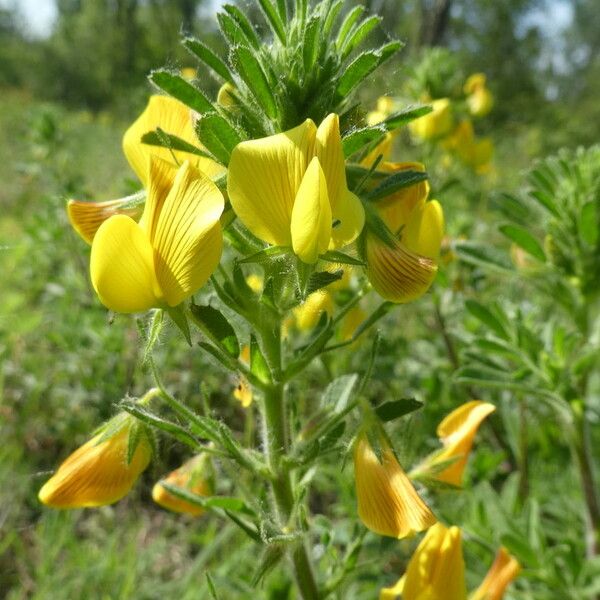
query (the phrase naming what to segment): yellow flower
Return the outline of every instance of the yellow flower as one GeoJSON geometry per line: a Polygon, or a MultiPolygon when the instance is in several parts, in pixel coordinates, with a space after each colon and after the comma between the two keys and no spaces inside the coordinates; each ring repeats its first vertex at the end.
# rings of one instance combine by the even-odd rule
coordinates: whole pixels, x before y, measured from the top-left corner
{"type": "Polygon", "coordinates": [[[170,473],[163,479],[155,484],[152,491],[152,498],[159,505],[173,512],[189,514],[193,516],[198,516],[204,513],[204,509],[173,494],[164,487],[163,482],[200,496],[210,496],[214,494],[214,477],[210,458],[205,454],[201,454],[190,459],[180,467],[170,473]]]}
{"type": "Polygon", "coordinates": [[[290,247],[303,262],[311,264],[316,262],[319,255],[330,249],[341,247],[352,242],[360,233],[364,224],[364,211],[359,198],[347,189],[344,159],[337,115],[331,113],[317,128],[312,120],[308,119],[300,125],[288,131],[265,138],[243,142],[234,149],[230,160],[228,178],[228,194],[233,208],[239,218],[252,233],[269,244],[290,247]]]}
{"type": "Polygon", "coordinates": [[[41,502],[53,508],[70,508],[95,507],[114,503],[124,497],[131,489],[141,473],[149,464],[153,452],[146,433],[138,431],[139,437],[131,431],[136,421],[128,415],[119,415],[110,421],[99,433],[69,456],[59,467],[55,474],[46,482],[39,492],[38,496],[41,502]],[[130,461],[127,460],[130,441],[130,432],[137,444],[130,461]]]}
{"type": "Polygon", "coordinates": [[[409,124],[409,129],[411,133],[415,138],[423,140],[431,140],[442,137],[448,134],[452,128],[453,124],[453,117],[451,103],[448,98],[442,98],[431,101],[432,112],[416,119],[409,124]]]}
{"type": "Polygon", "coordinates": [[[461,530],[455,526],[448,528],[438,521],[427,533],[415,551],[408,565],[402,592],[402,600],[466,600],[465,567],[462,553],[461,530]]]}
{"type": "Polygon", "coordinates": [[[325,312],[332,316],[334,311],[334,304],[330,293],[325,290],[320,290],[308,296],[304,303],[294,309],[295,324],[299,330],[304,331],[312,329],[318,322],[323,312],[325,312]]]}
{"type": "Polygon", "coordinates": [[[368,315],[361,307],[357,305],[352,308],[343,318],[340,325],[340,337],[342,341],[347,341],[351,339],[357,329],[366,319],[368,315]]]}
{"type": "Polygon", "coordinates": [[[354,449],[354,468],[359,516],[365,526],[376,533],[397,538],[403,538],[428,528],[436,522],[436,518],[420,497],[398,462],[393,451],[385,441],[381,439],[381,463],[370,444],[365,433],[361,433],[357,438],[354,449]]]}
{"type": "Polygon", "coordinates": [[[151,159],[149,190],[144,212],[139,224],[126,215],[112,216],[100,226],[93,240],[90,263],[92,283],[102,303],[113,311],[127,313],[140,312],[155,307],[175,307],[202,286],[219,263],[222,247],[222,234],[219,219],[224,207],[223,196],[213,182],[186,161],[176,172],[161,159],[151,159]]]}
{"type": "Polygon", "coordinates": [[[510,555],[504,547],[501,547],[496,556],[495,560],[483,581],[476,591],[471,594],[469,600],[501,600],[508,585],[517,577],[521,570],[521,566],[515,558],[510,555]]]}
{"type": "Polygon", "coordinates": [[[240,377],[236,386],[234,389],[233,394],[235,399],[238,400],[243,408],[248,408],[252,404],[253,398],[253,394],[252,389],[248,381],[244,378],[240,377]]]}
{"type": "Polygon", "coordinates": [[[477,73],[470,76],[467,80],[464,86],[464,91],[467,96],[466,100],[470,113],[476,117],[482,117],[486,115],[491,111],[494,102],[492,94],[486,86],[486,76],[482,73],[477,73]]]}
{"type": "Polygon", "coordinates": [[[185,67],[180,70],[180,73],[181,77],[189,81],[196,79],[198,75],[197,70],[196,68],[192,67],[185,67]]]}
{"type": "Polygon", "coordinates": [[[495,411],[495,405],[474,399],[462,405],[447,415],[438,426],[437,433],[444,447],[425,460],[424,464],[416,469],[418,473],[425,473],[432,478],[456,486],[461,486],[463,473],[478,429],[485,418],[495,411]],[[451,464],[441,470],[437,466],[452,460],[451,464]]]}
{"type": "MultiPolygon", "coordinates": [[[[124,153],[130,165],[140,179],[143,187],[147,189],[150,175],[149,166],[151,156],[162,158],[176,170],[178,164],[187,159],[190,163],[209,177],[216,177],[224,172],[224,168],[212,160],[182,151],[172,151],[166,148],[144,144],[140,141],[144,134],[160,128],[166,133],[175,135],[188,143],[200,147],[199,141],[194,131],[190,109],[177,100],[166,96],[153,95],[150,99],[146,108],[140,116],[129,128],[124,135],[122,143],[124,153]]],[[[131,197],[103,202],[87,202],[73,199],[69,200],[67,207],[69,220],[76,231],[85,241],[91,244],[96,231],[105,220],[116,214],[123,214],[137,220],[141,213],[141,208],[131,208],[131,197]]]]}
{"type": "Polygon", "coordinates": [[[257,274],[251,274],[246,277],[246,282],[253,292],[257,294],[261,293],[263,289],[263,277],[257,274]]]}
{"type": "Polygon", "coordinates": [[[472,124],[470,120],[463,120],[457,126],[449,137],[445,141],[444,146],[448,149],[454,151],[461,161],[479,172],[485,172],[489,170],[494,148],[491,139],[487,138],[477,139],[474,133],[472,124]]]}
{"type": "MultiPolygon", "coordinates": [[[[414,300],[426,292],[433,281],[437,272],[437,265],[444,228],[444,218],[441,206],[436,200],[426,201],[429,189],[427,182],[423,182],[399,191],[376,203],[377,212],[395,239],[391,245],[382,240],[373,231],[367,231],[365,238],[365,256],[367,264],[367,275],[375,290],[384,298],[393,302],[404,303],[414,300]]],[[[391,173],[406,170],[424,171],[424,166],[418,163],[385,163],[382,168],[391,173]]]]}
{"type": "Polygon", "coordinates": [[[232,93],[236,93],[236,88],[231,83],[227,82],[220,87],[217,97],[217,103],[221,106],[228,109],[234,108],[237,104],[237,101],[232,93]]]}
{"type": "MultiPolygon", "coordinates": [[[[375,160],[381,155],[382,161],[386,161],[390,158],[394,139],[401,130],[397,129],[392,132],[387,132],[380,143],[361,160],[361,164],[368,167],[372,165],[375,160]]],[[[394,106],[394,102],[393,98],[387,96],[383,96],[378,99],[376,110],[367,114],[367,123],[370,125],[375,125],[385,120],[393,112],[394,106]]]]}

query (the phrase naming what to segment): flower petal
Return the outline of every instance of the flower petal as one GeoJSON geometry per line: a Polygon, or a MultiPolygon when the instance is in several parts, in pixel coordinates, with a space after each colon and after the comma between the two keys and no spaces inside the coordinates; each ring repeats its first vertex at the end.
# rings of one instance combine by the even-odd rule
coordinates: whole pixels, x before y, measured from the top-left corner
{"type": "Polygon", "coordinates": [[[232,207],[242,222],[253,234],[270,244],[277,245],[290,246],[292,241],[290,227],[295,198],[309,163],[313,155],[316,126],[308,118],[303,124],[286,132],[260,139],[239,143],[233,151],[229,166],[227,188],[232,207]]]}
{"type": "Polygon", "coordinates": [[[437,261],[440,251],[441,243],[444,233],[444,220],[443,211],[440,204],[437,201],[433,200],[416,207],[411,213],[410,218],[402,232],[402,240],[405,246],[411,251],[415,253],[437,261]]]}
{"type": "Polygon", "coordinates": [[[222,248],[222,233],[219,220],[224,208],[224,197],[214,183],[206,176],[195,169],[186,161],[179,169],[172,187],[157,218],[156,225],[152,238],[156,276],[168,305],[176,306],[200,288],[216,268],[220,260],[222,248]]]}
{"type": "Polygon", "coordinates": [[[327,186],[324,174],[317,157],[314,157],[307,168],[297,193],[291,216],[291,230],[292,246],[295,253],[303,262],[311,264],[317,262],[318,256],[327,250],[331,237],[332,217],[331,208],[328,197],[327,186]]]}
{"type": "Polygon", "coordinates": [[[144,144],[140,141],[143,135],[160,127],[166,133],[174,135],[195,146],[201,148],[193,127],[190,109],[176,99],[167,96],[153,95],[149,100],[147,107],[134,123],[129,127],[123,138],[123,150],[130,165],[136,173],[143,185],[147,187],[149,177],[148,168],[150,155],[159,157],[175,166],[187,159],[197,168],[205,173],[209,178],[224,173],[224,168],[216,162],[206,158],[180,151],[172,151],[168,148],[144,144]]]}
{"type": "Polygon", "coordinates": [[[154,273],[152,247],[143,229],[129,217],[124,215],[117,215],[110,218],[101,225],[94,238],[91,251],[90,270],[92,283],[102,303],[108,308],[117,312],[128,313],[141,312],[160,305],[161,292],[154,273]]]}
{"type": "Polygon", "coordinates": [[[437,271],[437,264],[431,259],[417,254],[411,251],[402,243],[396,242],[393,246],[389,246],[373,234],[369,233],[366,238],[367,275],[374,288],[384,299],[399,303],[405,303],[415,300],[425,293],[435,278],[437,271]]]}
{"type": "Polygon", "coordinates": [[[357,439],[354,451],[354,466],[359,515],[362,521],[368,528],[377,533],[397,538],[403,538],[415,532],[427,529],[436,522],[436,518],[420,497],[397,461],[392,449],[382,444],[382,463],[377,457],[363,432],[357,439]]]}
{"type": "Polygon", "coordinates": [[[142,211],[142,206],[137,206],[131,207],[132,197],[126,197],[121,199],[98,202],[86,202],[73,199],[69,200],[67,206],[67,212],[70,223],[83,240],[91,244],[95,234],[102,223],[110,217],[117,214],[123,214],[135,219],[139,217],[142,211]]]}
{"type": "Polygon", "coordinates": [[[481,584],[470,597],[469,600],[502,600],[505,590],[521,571],[521,567],[518,561],[512,556],[508,552],[504,547],[501,547],[497,554],[493,563],[481,584]]]}
{"type": "Polygon", "coordinates": [[[141,473],[148,466],[151,456],[151,447],[145,436],[140,439],[130,462],[127,464],[127,450],[130,427],[125,426],[105,441],[99,441],[104,434],[100,433],[70,455],[60,466],[54,475],[46,483],[39,492],[40,501],[50,507],[63,509],[70,508],[93,507],[115,503],[128,493],[141,473]]]}
{"type": "Polygon", "coordinates": [[[364,210],[358,197],[347,190],[345,163],[339,127],[339,118],[337,114],[332,113],[325,118],[317,129],[315,150],[325,176],[333,220],[335,224],[331,234],[331,249],[344,246],[355,240],[363,229],[365,219],[364,210]]]}

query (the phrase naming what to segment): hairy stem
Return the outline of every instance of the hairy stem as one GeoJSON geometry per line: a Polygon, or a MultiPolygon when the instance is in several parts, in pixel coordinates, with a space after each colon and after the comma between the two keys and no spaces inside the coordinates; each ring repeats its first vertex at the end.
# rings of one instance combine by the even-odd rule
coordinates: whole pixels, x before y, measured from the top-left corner
{"type": "MultiPolygon", "coordinates": [[[[294,495],[292,476],[283,459],[289,450],[289,437],[285,401],[285,384],[275,380],[263,387],[263,450],[272,475],[271,482],[275,510],[281,527],[287,527],[293,529],[294,495]]],[[[314,600],[320,597],[306,543],[302,540],[294,543],[290,548],[289,554],[293,565],[295,578],[301,597],[305,600],[314,600]]],[[[280,326],[268,328],[262,335],[263,347],[267,360],[273,372],[274,380],[281,371],[281,359],[280,326]]]]}

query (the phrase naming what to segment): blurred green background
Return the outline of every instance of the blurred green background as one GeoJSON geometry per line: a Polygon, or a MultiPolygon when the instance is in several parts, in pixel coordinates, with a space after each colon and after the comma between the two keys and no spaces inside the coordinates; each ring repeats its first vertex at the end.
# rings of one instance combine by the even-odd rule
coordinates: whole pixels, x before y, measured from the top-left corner
{"type": "MultiPolygon", "coordinates": [[[[42,508],[35,494],[51,470],[113,411],[113,405],[126,394],[141,394],[151,382],[141,360],[136,322],[123,316],[111,323],[92,292],[87,275],[87,249],[69,227],[63,205],[68,197],[99,200],[120,197],[135,189],[135,180],[120,150],[121,134],[144,107],[150,90],[146,77],[152,67],[196,67],[178,42],[183,32],[220,47],[215,3],[207,0],[5,0],[0,5],[0,597],[49,599],[205,597],[204,572],[208,567],[227,598],[255,598],[250,584],[255,548],[236,530],[208,517],[198,521],[167,513],[152,504],[148,493],[153,481],[183,458],[182,449],[167,440],[160,459],[130,496],[115,506],[92,511],[54,512],[42,508]]],[[[450,183],[443,163],[428,163],[434,191],[447,209],[449,235],[485,236],[486,224],[496,218],[490,206],[495,190],[518,191],[533,160],[567,147],[592,144],[600,139],[600,14],[596,0],[365,0],[366,9],[385,17],[374,37],[399,37],[407,43],[399,59],[386,64],[360,96],[368,108],[384,93],[418,102],[414,80],[428,47],[450,49],[455,73],[485,72],[496,107],[479,127],[495,144],[494,177],[482,181],[470,175],[462,184],[450,183]]],[[[600,585],[587,585],[600,563],[565,565],[571,554],[584,553],[580,516],[564,517],[581,497],[558,431],[542,412],[532,415],[530,483],[535,503],[514,503],[518,492],[510,466],[518,457],[513,410],[495,416],[471,465],[471,494],[441,501],[447,515],[463,514],[474,534],[493,527],[519,535],[533,530],[519,557],[533,571],[508,598],[593,598],[600,585]],[[537,547],[531,539],[541,532],[549,538],[537,547]],[[556,561],[545,570],[544,560],[556,561]]],[[[438,291],[389,321],[373,394],[389,391],[427,401],[424,411],[402,430],[407,451],[418,456],[443,415],[469,396],[449,379],[455,365],[448,357],[444,337],[429,335],[439,324],[440,306],[459,345],[471,325],[443,291],[453,286],[444,274],[438,291]]],[[[248,427],[248,415],[230,398],[233,383],[197,351],[187,351],[175,330],[162,338],[158,352],[166,383],[192,403],[199,402],[199,383],[208,385],[211,403],[239,432],[248,427]]],[[[334,463],[318,479],[314,507],[323,555],[335,552],[330,532],[334,521],[339,542],[353,538],[354,499],[351,474],[334,463]]],[[[393,543],[405,553],[410,544],[369,536],[356,584],[344,597],[371,598],[401,572],[402,561],[373,562],[375,556],[393,556],[393,543]]],[[[258,592],[269,598],[290,598],[285,577],[273,574],[258,592]]],[[[469,552],[471,589],[482,578],[492,554],[477,557],[469,552]]],[[[337,375],[360,369],[365,353],[359,349],[347,360],[328,366],[337,375]]],[[[326,371],[315,369],[308,390],[321,391],[327,384],[326,371]]],[[[419,159],[423,151],[402,139],[402,160],[419,159]]],[[[199,74],[203,87],[216,94],[219,84],[199,74]]],[[[491,299],[504,292],[492,287],[485,291],[491,299]]]]}

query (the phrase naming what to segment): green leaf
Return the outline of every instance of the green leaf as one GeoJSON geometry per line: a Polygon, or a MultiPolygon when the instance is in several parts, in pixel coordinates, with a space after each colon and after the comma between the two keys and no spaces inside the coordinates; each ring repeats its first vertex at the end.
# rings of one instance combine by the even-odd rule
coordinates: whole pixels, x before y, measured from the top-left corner
{"type": "Polygon", "coordinates": [[[284,24],[280,16],[275,7],[270,0],[258,0],[258,1],[271,28],[280,41],[285,45],[286,40],[284,24]]]}
{"type": "Polygon", "coordinates": [[[600,232],[600,211],[598,205],[598,200],[592,200],[583,205],[579,218],[579,228],[582,238],[588,245],[593,246],[597,245],[600,232]]]}
{"type": "Polygon", "coordinates": [[[321,21],[319,18],[313,17],[306,27],[303,44],[303,62],[305,74],[311,73],[317,59],[320,43],[321,21]]]}
{"type": "Polygon", "coordinates": [[[240,136],[236,129],[222,116],[215,114],[204,115],[198,122],[197,131],[200,139],[203,144],[215,157],[219,162],[225,166],[229,164],[231,153],[237,144],[242,141],[240,136]]]}
{"type": "Polygon", "coordinates": [[[453,248],[461,259],[466,262],[474,265],[488,268],[493,270],[505,272],[510,272],[514,271],[514,267],[506,255],[493,246],[466,241],[464,242],[455,242],[453,248]]]}
{"type": "Polygon", "coordinates": [[[166,133],[158,127],[157,130],[144,134],[141,139],[142,143],[155,146],[159,146],[168,148],[172,150],[176,150],[186,152],[208,158],[215,159],[211,155],[197,147],[174,135],[166,133]]]}
{"type": "Polygon", "coordinates": [[[343,276],[343,270],[339,269],[333,272],[325,271],[311,273],[306,290],[306,294],[307,296],[318,290],[323,288],[332,283],[340,280],[343,276]]]}
{"type": "Polygon", "coordinates": [[[333,407],[334,412],[338,413],[343,411],[349,403],[353,396],[358,380],[358,376],[355,372],[354,374],[340,376],[328,384],[321,398],[320,405],[323,407],[333,407]]]}
{"type": "Polygon", "coordinates": [[[428,179],[428,174],[424,172],[409,170],[395,173],[386,178],[374,189],[365,196],[365,199],[369,201],[376,201],[388,197],[401,189],[412,186],[428,179]]]}
{"type": "Polygon", "coordinates": [[[501,322],[488,308],[476,301],[471,299],[465,300],[465,308],[477,319],[485,325],[500,337],[506,341],[510,341],[510,336],[501,322]]]}
{"type": "Polygon", "coordinates": [[[267,116],[272,119],[276,118],[278,113],[276,100],[266,76],[254,52],[243,46],[239,46],[232,49],[231,53],[232,59],[232,63],[267,116]]]}
{"type": "Polygon", "coordinates": [[[260,41],[254,28],[246,15],[236,6],[225,4],[222,8],[232,17],[242,30],[251,47],[257,50],[260,49],[260,41]]]}
{"type": "Polygon", "coordinates": [[[212,600],[220,600],[220,599],[216,591],[216,590],[212,577],[209,572],[210,571],[206,571],[205,575],[207,580],[207,583],[212,600]]]}
{"type": "Polygon", "coordinates": [[[320,256],[320,259],[336,264],[342,264],[365,267],[366,263],[359,259],[344,253],[336,250],[331,250],[333,251],[328,251],[324,254],[320,256]]]}
{"type": "Polygon", "coordinates": [[[254,587],[258,586],[267,574],[282,560],[285,555],[285,547],[282,543],[268,545],[263,552],[262,556],[251,580],[251,585],[254,587]]]}
{"type": "Polygon", "coordinates": [[[225,510],[236,513],[240,513],[248,515],[256,514],[239,498],[223,496],[201,496],[190,491],[167,482],[166,480],[161,480],[161,485],[170,493],[194,505],[204,509],[218,509],[225,510]]]}
{"type": "Polygon", "coordinates": [[[205,306],[192,304],[190,308],[191,315],[196,325],[215,343],[225,349],[227,353],[236,358],[239,356],[240,349],[238,339],[232,326],[222,313],[217,309],[207,305],[205,306]]]}
{"type": "MultiPolygon", "coordinates": [[[[324,15],[325,19],[323,29],[323,38],[328,39],[334,24],[344,4],[345,0],[336,0],[331,4],[329,4],[329,8],[328,12],[324,15]]],[[[321,5],[325,10],[327,7],[327,3],[323,2],[322,1],[321,5]]]]}
{"type": "Polygon", "coordinates": [[[546,261],[545,253],[542,247],[534,236],[525,229],[515,225],[507,225],[499,226],[499,230],[507,237],[526,252],[542,262],[546,261]]]}
{"type": "Polygon", "coordinates": [[[560,214],[556,205],[553,200],[551,195],[541,190],[534,190],[529,192],[529,196],[537,201],[539,204],[556,217],[560,217],[560,214]]]}
{"type": "Polygon", "coordinates": [[[201,114],[214,112],[215,110],[212,104],[201,91],[179,76],[164,70],[157,70],[150,74],[149,79],[157,86],[192,109],[201,114]]]}
{"type": "Polygon", "coordinates": [[[394,113],[382,122],[387,131],[393,131],[409,123],[418,118],[430,113],[433,109],[431,105],[410,105],[405,108],[394,113]]]}
{"type": "Polygon", "coordinates": [[[340,26],[335,43],[338,51],[344,46],[347,37],[355,23],[356,23],[365,10],[365,6],[357,5],[348,12],[345,17],[340,26]]]}
{"type": "Polygon", "coordinates": [[[223,60],[212,51],[208,46],[196,39],[190,37],[183,40],[183,44],[186,49],[207,66],[222,79],[230,83],[234,83],[233,77],[228,67],[223,60]]]}
{"type": "Polygon", "coordinates": [[[398,399],[400,400],[386,402],[375,408],[375,411],[380,420],[384,422],[388,422],[399,418],[422,408],[423,403],[411,398],[406,399],[398,399]]]}
{"type": "Polygon", "coordinates": [[[531,218],[531,212],[527,205],[516,196],[506,193],[499,193],[492,196],[492,207],[500,212],[506,217],[513,221],[526,224],[531,218]]]}
{"type": "Polygon", "coordinates": [[[246,34],[238,22],[228,14],[224,12],[217,13],[217,18],[221,32],[226,41],[233,47],[241,45],[249,47],[253,47],[253,43],[246,35],[246,34]]]}
{"type": "Polygon", "coordinates": [[[255,336],[251,333],[250,350],[250,370],[258,379],[264,383],[268,383],[270,380],[270,369],[257,341],[255,336]]]}
{"type": "Polygon", "coordinates": [[[146,362],[159,338],[164,321],[164,310],[158,309],[153,312],[148,330],[143,332],[143,334],[146,339],[146,344],[144,350],[144,362],[146,362]]]}
{"type": "Polygon", "coordinates": [[[379,124],[377,125],[353,130],[343,138],[343,146],[344,154],[346,158],[351,156],[369,144],[381,138],[386,131],[383,125],[379,124]]]}
{"type": "Polygon", "coordinates": [[[355,48],[359,46],[372,30],[382,21],[381,17],[373,15],[365,19],[356,27],[353,30],[347,37],[346,41],[341,49],[341,53],[342,59],[345,59],[355,48]]]}
{"type": "Polygon", "coordinates": [[[348,66],[339,80],[336,92],[339,98],[345,98],[358,85],[378,67],[391,57],[402,47],[402,42],[394,41],[380,47],[379,49],[365,52],[356,57],[348,66]]]}
{"type": "Polygon", "coordinates": [[[238,260],[238,264],[263,264],[268,263],[275,259],[290,256],[290,248],[278,246],[269,246],[245,258],[238,260]]]}

